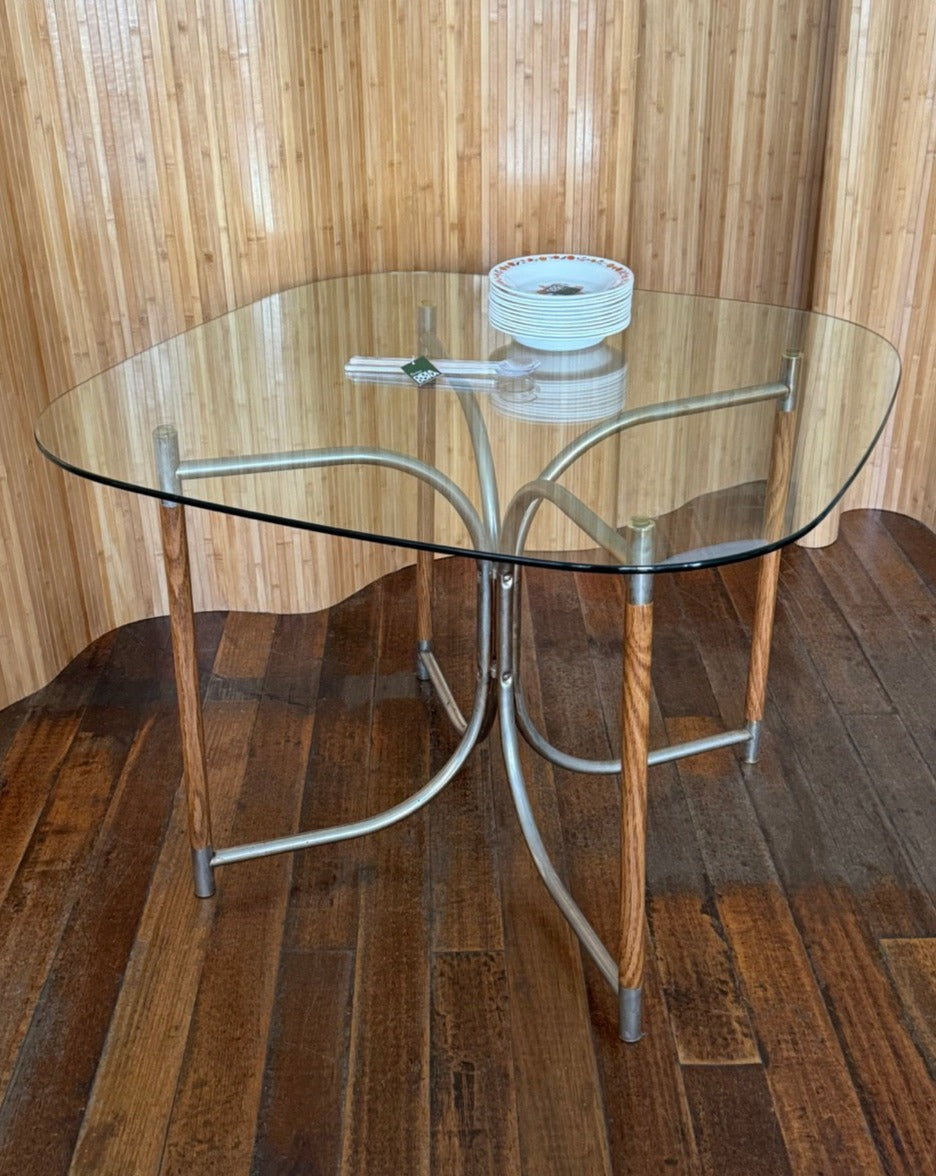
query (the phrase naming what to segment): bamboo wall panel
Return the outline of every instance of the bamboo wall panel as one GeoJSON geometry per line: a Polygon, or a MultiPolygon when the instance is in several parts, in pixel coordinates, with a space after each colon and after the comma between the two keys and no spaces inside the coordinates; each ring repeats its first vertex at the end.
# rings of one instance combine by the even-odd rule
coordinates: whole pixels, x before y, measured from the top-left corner
{"type": "MultiPolygon", "coordinates": [[[[4,2],[4,150],[19,153],[20,176],[7,193],[21,236],[11,244],[12,263],[24,270],[36,312],[8,287],[9,312],[35,354],[31,397],[6,380],[3,396],[20,402],[21,429],[5,445],[4,466],[13,470],[26,452],[33,479],[26,494],[4,499],[6,551],[29,567],[32,531],[41,524],[62,532],[46,548],[66,578],[27,574],[5,578],[0,602],[6,646],[0,702],[6,702],[45,680],[95,633],[164,608],[155,511],[123,495],[64,480],[34,456],[28,426],[47,398],[152,343],[276,289],[327,275],[396,268],[485,269],[502,255],[552,246],[595,248],[600,234],[613,252],[626,252],[636,21],[634,10],[605,0],[520,5],[469,3],[236,3],[230,0],[119,3],[115,0],[4,2]],[[46,612],[62,620],[31,625],[46,612]]],[[[317,608],[410,558],[386,548],[354,548],[317,537],[195,514],[191,527],[197,607],[317,608]]],[[[4,356],[23,378],[28,369],[10,344],[4,356]]]]}
{"type": "MultiPolygon", "coordinates": [[[[936,178],[933,167],[936,144],[936,8],[926,0],[902,0],[892,3],[853,0],[843,5],[838,30],[814,300],[817,308],[862,322],[889,338],[902,354],[904,371],[897,406],[886,435],[846,500],[846,507],[879,506],[911,514],[931,527],[936,526],[936,248],[936,178]]],[[[834,537],[834,519],[818,539],[834,537]]]]}
{"type": "Polygon", "coordinates": [[[32,441],[32,422],[45,401],[47,382],[64,380],[48,330],[51,301],[47,272],[36,260],[40,252],[35,233],[36,224],[21,215],[23,208],[35,205],[35,198],[24,156],[27,129],[17,103],[16,74],[12,71],[9,32],[4,13],[0,19],[0,61],[3,101],[0,117],[0,271],[3,275],[0,323],[0,391],[3,424],[0,428],[0,704],[30,692],[94,635],[86,616],[86,594],[74,551],[62,479],[39,455],[32,441]]]}
{"type": "Polygon", "coordinates": [[[762,0],[725,0],[721,3],[675,4],[649,0],[643,4],[637,77],[630,258],[640,284],[647,288],[749,299],[796,306],[806,304],[817,219],[829,78],[828,59],[831,5],[828,0],[791,0],[787,3],[766,3],[762,0]]]}
{"type": "MultiPolygon", "coordinates": [[[[389,0],[267,0],[0,0],[3,253],[2,327],[3,466],[0,505],[6,566],[17,569],[0,583],[0,704],[47,680],[91,635],[164,608],[155,509],[62,476],[33,456],[30,422],[49,397],[161,339],[273,291],[322,276],[399,268],[483,270],[499,258],[539,249],[576,248],[628,259],[642,286],[807,304],[823,192],[834,196],[822,214],[822,239],[839,266],[873,233],[888,191],[901,209],[883,225],[900,226],[900,250],[882,242],[878,265],[903,269],[889,295],[867,261],[861,276],[817,286],[823,304],[866,318],[866,294],[919,306],[931,291],[933,202],[926,151],[916,156],[930,95],[932,19],[924,3],[839,6],[830,0],[703,0],[695,5],[605,0],[389,0]],[[850,200],[859,201],[861,229],[852,229],[850,200]]],[[[389,549],[354,547],[230,519],[194,515],[190,522],[197,607],[312,609],[333,600],[409,557],[389,549]]],[[[908,468],[893,460],[873,491],[925,512],[936,495],[925,471],[931,406],[911,391],[914,416],[898,420],[891,446],[912,456],[908,468]]],[[[911,313],[907,355],[921,373],[931,368],[925,312],[911,313]]]]}

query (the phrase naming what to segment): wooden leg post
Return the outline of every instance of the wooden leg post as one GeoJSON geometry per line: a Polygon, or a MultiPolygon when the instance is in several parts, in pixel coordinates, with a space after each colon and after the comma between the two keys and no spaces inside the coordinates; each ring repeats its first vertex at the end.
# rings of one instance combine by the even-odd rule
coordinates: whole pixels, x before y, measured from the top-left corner
{"type": "MultiPolygon", "coordinates": [[[[745,718],[750,737],[745,748],[745,762],[757,762],[766,696],[766,684],[780,567],[780,549],[761,557],[759,568],[745,708],[745,718]]],[[[800,353],[790,352],[784,355],[780,379],[790,388],[789,394],[777,407],[765,496],[764,537],[769,540],[777,540],[784,532],[795,436],[795,392],[800,353]]]]}
{"type": "MultiPolygon", "coordinates": [[[[417,600],[417,675],[422,680],[429,680],[429,673],[421,655],[432,651],[432,613],[433,553],[421,549],[417,554],[416,596],[417,600]]],[[[419,389],[417,435],[417,452],[421,461],[434,466],[436,393],[431,387],[419,389]]],[[[434,533],[434,490],[421,481],[417,491],[418,496],[419,530],[421,535],[430,536],[434,533]]],[[[436,328],[436,309],[432,304],[421,303],[419,307],[418,330],[418,348],[421,354],[430,349],[436,328]]]]}
{"type": "Polygon", "coordinates": [[[187,793],[188,821],[196,894],[200,897],[209,897],[215,892],[211,866],[212,846],[202,712],[194,629],[194,616],[184,506],[163,502],[159,508],[169,600],[169,609],[182,744],[184,774],[187,793]]]}
{"type": "Polygon", "coordinates": [[[759,568],[745,706],[745,717],[750,736],[745,752],[745,762],[755,763],[758,757],[761,728],[765,705],[767,676],[775,611],[781,552],[777,549],[762,557],[759,568]]]}
{"type": "Polygon", "coordinates": [[[420,550],[417,554],[416,581],[417,613],[417,676],[424,681],[429,679],[429,674],[421,655],[432,651],[432,612],[431,608],[433,577],[433,557],[431,552],[420,550]]]}
{"type": "MultiPolygon", "coordinates": [[[[642,994],[645,959],[645,925],[647,789],[652,636],[652,574],[637,573],[628,577],[624,633],[622,701],[621,842],[621,876],[619,974],[619,1033],[623,1041],[635,1042],[642,1036],[642,994]]],[[[651,563],[653,524],[650,519],[636,519],[631,525],[635,563],[651,563]]]]}
{"type": "Polygon", "coordinates": [[[652,625],[652,603],[635,604],[627,603],[625,615],[625,632],[622,741],[621,892],[621,935],[619,963],[620,1034],[624,1041],[637,1041],[641,1035],[641,1000],[645,954],[645,861],[647,802],[647,771],[652,625]]]}

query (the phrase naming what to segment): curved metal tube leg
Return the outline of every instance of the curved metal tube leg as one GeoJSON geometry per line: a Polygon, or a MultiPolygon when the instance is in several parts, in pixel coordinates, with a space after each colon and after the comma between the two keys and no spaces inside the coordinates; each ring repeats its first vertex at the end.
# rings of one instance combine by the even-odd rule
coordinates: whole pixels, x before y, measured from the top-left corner
{"type": "Polygon", "coordinates": [[[618,967],[560,879],[547,853],[533,815],[523,776],[519,751],[519,738],[514,716],[514,669],[515,635],[513,602],[518,582],[517,567],[502,567],[499,577],[498,639],[498,678],[499,712],[504,760],[513,799],[521,829],[537,869],[545,885],[575,933],[614,991],[618,991],[618,967]]]}
{"type": "Polygon", "coordinates": [[[434,799],[459,771],[477,742],[485,711],[487,684],[479,681],[475,707],[467,728],[455,751],[438,772],[421,788],[404,801],[371,817],[353,823],[300,833],[282,838],[217,849],[210,860],[212,867],[309,848],[368,835],[403,820],[434,799]]]}
{"type": "MultiPolygon", "coordinates": [[[[192,847],[195,851],[209,849],[196,857],[196,885],[198,894],[208,889],[207,871],[226,863],[261,857],[360,836],[402,820],[434,797],[463,765],[489,715],[491,633],[493,610],[491,604],[492,580],[483,574],[479,582],[479,648],[481,660],[473,712],[456,751],[430,781],[406,800],[370,818],[340,826],[211,851],[206,788],[197,671],[193,655],[183,680],[176,665],[181,699],[191,705],[191,720],[186,727],[186,707],[182,707],[183,744],[191,743],[197,753],[185,758],[192,847]]],[[[462,519],[475,550],[487,550],[484,525],[464,492],[442,472],[408,455],[382,449],[345,447],[180,462],[176,431],[170,426],[161,426],[154,433],[156,463],[167,495],[181,495],[182,479],[289,469],[307,469],[348,465],[372,465],[400,470],[416,478],[443,496],[462,519]]],[[[184,586],[189,567],[178,556],[185,551],[183,526],[173,514],[182,517],[182,507],[168,503],[162,510],[170,598],[175,593],[180,606],[172,610],[174,628],[179,621],[190,631],[178,641],[173,631],[174,649],[193,654],[190,585],[184,586]]]]}
{"type": "Polygon", "coordinates": [[[348,824],[303,832],[280,838],[216,849],[211,858],[211,867],[303,849],[367,835],[404,819],[432,800],[450,781],[460,769],[476,744],[485,721],[490,684],[489,657],[493,608],[491,603],[492,585],[488,575],[479,579],[479,630],[481,635],[482,665],[483,672],[478,675],[472,712],[456,749],[442,767],[429,781],[403,801],[373,816],[348,824]]]}
{"type": "Polygon", "coordinates": [[[515,691],[517,725],[520,733],[528,744],[541,756],[550,762],[569,771],[585,774],[618,774],[621,769],[620,760],[610,760],[604,761],[590,760],[563,752],[550,743],[536,727],[528,710],[521,682],[517,680],[515,691]]]}
{"type": "Polygon", "coordinates": [[[485,713],[477,741],[482,742],[488,737],[497,716],[497,692],[493,685],[497,655],[496,619],[494,601],[497,573],[497,568],[495,564],[478,562],[478,576],[486,579],[486,584],[482,585],[479,578],[478,605],[480,611],[483,599],[488,602],[486,606],[489,611],[487,625],[482,625],[479,613],[478,632],[478,674],[487,676],[492,687],[488,692],[485,713]],[[481,647],[484,642],[488,643],[485,649],[481,647]]]}
{"type": "MultiPolygon", "coordinates": [[[[478,661],[476,674],[490,685],[495,652],[494,645],[493,591],[495,571],[491,563],[479,560],[477,570],[477,609],[476,620],[478,661]]],[[[461,735],[465,730],[467,723],[428,641],[418,642],[418,677],[430,683],[455,730],[461,735]]],[[[488,689],[484,713],[477,742],[485,741],[492,727],[496,714],[496,692],[488,689]]]]}

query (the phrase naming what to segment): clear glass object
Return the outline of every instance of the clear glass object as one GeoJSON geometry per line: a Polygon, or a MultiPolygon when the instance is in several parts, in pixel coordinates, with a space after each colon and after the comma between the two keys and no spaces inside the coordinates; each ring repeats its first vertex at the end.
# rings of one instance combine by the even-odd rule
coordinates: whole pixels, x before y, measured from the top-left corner
{"type": "Polygon", "coordinates": [[[758,555],[807,532],[831,509],[864,463],[885,422],[899,383],[899,358],[890,343],[867,329],[817,313],[744,302],[635,291],[627,330],[575,350],[530,349],[489,325],[487,278],[454,274],[383,274],[328,280],[276,294],[163,342],[68,391],[47,408],[36,425],[37,440],[46,456],[77,475],[161,499],[394,544],[596,570],[674,570],[758,555]],[[442,373],[430,383],[416,383],[401,365],[425,355],[442,373]],[[633,545],[632,536],[646,518],[654,521],[652,545],[633,545]],[[777,443],[779,417],[786,417],[783,445],[777,443]]]}

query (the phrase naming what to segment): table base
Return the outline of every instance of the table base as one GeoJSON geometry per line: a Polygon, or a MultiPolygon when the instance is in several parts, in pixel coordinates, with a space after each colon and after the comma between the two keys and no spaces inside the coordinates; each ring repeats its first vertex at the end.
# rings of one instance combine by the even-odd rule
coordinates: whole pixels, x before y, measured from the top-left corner
{"type": "Polygon", "coordinates": [[[642,991],[646,944],[645,913],[645,864],[648,767],[732,744],[744,744],[746,762],[756,762],[765,700],[767,667],[779,570],[779,550],[762,557],[757,592],[743,729],[653,750],[648,749],[652,620],[652,575],[629,574],[624,615],[621,761],[587,761],[553,748],[535,728],[524,705],[518,674],[520,565],[478,559],[477,618],[478,673],[472,712],[465,719],[432,652],[428,603],[431,597],[431,568],[422,567],[418,580],[420,631],[417,643],[418,672],[431,683],[461,740],[447,763],[425,784],[399,805],[361,821],[248,844],[215,849],[212,838],[203,724],[194,639],[194,619],[184,506],[166,501],[160,507],[188,807],[188,822],[196,896],[207,898],[214,893],[214,872],[219,866],[366,835],[406,818],[434,798],[461,768],[474,746],[489,733],[495,713],[499,719],[502,753],[521,830],[542,880],[580,941],[618,997],[620,1037],[634,1043],[642,1036],[642,991]],[[618,961],[614,960],[560,878],[546,850],[532,812],[521,761],[520,738],[551,762],[571,770],[621,774],[621,911],[618,961]]]}

